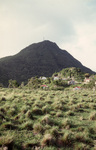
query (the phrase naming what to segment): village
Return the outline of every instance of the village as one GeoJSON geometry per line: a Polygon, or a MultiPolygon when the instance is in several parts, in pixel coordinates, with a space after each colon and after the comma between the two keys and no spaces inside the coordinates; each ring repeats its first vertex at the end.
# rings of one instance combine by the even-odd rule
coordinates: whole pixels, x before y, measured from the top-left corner
{"type": "MultiPolygon", "coordinates": [[[[58,73],[54,75],[53,73],[52,80],[56,82],[57,81],[61,81],[61,82],[65,81],[68,85],[69,86],[74,85],[74,90],[78,90],[82,88],[81,87],[80,85],[87,85],[87,88],[89,84],[90,86],[90,83],[93,84],[93,90],[96,89],[96,84],[95,75],[91,75],[88,73],[84,74],[84,76],[82,80],[80,81],[76,80],[76,78],[74,76],[70,77],[71,76],[65,77],[63,76],[59,73],[58,73]]],[[[40,77],[39,79],[45,81],[47,80],[47,77],[43,76],[44,77],[40,77]]],[[[43,90],[44,89],[48,88],[48,85],[44,84],[46,85],[41,85],[42,88],[43,86],[43,90]]]]}

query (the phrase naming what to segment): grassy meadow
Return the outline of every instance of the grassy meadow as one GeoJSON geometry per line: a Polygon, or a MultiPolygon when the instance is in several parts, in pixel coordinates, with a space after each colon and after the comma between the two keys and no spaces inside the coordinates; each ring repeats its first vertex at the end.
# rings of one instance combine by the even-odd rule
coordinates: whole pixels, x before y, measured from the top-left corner
{"type": "Polygon", "coordinates": [[[15,88],[0,88],[0,149],[17,150],[96,150],[96,91],[92,91],[91,89],[87,89],[73,90],[73,88],[67,88],[63,90],[35,89],[32,90],[27,88],[21,88],[23,89],[15,88]]]}

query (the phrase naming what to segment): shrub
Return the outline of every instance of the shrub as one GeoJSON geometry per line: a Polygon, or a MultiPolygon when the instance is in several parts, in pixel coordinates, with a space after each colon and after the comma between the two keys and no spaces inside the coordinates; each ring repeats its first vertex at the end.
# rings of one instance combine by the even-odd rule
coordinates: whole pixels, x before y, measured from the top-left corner
{"type": "Polygon", "coordinates": [[[28,82],[27,86],[32,89],[32,88],[35,89],[39,88],[41,83],[41,79],[40,81],[37,77],[32,77],[32,78],[28,80],[28,82]]]}
{"type": "Polygon", "coordinates": [[[7,87],[11,88],[15,88],[19,87],[19,85],[17,81],[15,80],[11,80],[13,79],[9,80],[9,86],[7,87]]]}

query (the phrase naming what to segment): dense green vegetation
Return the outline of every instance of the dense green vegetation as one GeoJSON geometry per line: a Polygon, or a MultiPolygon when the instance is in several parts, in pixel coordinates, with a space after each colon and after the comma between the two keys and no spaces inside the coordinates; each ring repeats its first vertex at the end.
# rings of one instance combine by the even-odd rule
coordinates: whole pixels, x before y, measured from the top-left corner
{"type": "Polygon", "coordinates": [[[81,81],[80,82],[84,81],[85,75],[87,75],[83,72],[82,72],[80,68],[72,67],[68,68],[63,69],[59,72],[52,74],[55,75],[55,74],[61,77],[62,78],[70,78],[68,79],[72,78],[77,81],[81,81]]]}
{"type": "MultiPolygon", "coordinates": [[[[91,89],[87,89],[73,90],[72,87],[61,90],[57,90],[37,88],[30,87],[30,88],[22,86],[21,88],[0,88],[0,148],[8,147],[9,150],[17,150],[21,149],[26,150],[58,150],[96,150],[96,91],[92,91],[91,89]]],[[[50,80],[46,81],[50,83],[50,80]]]]}

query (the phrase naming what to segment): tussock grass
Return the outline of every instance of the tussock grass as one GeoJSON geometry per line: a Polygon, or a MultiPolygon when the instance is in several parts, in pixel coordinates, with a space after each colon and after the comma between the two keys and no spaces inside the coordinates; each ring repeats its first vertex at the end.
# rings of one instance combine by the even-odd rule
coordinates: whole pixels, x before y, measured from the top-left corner
{"type": "Polygon", "coordinates": [[[95,120],[96,122],[96,112],[92,112],[89,117],[90,120],[95,120]]]}
{"type": "Polygon", "coordinates": [[[42,140],[41,141],[41,145],[42,147],[47,146],[54,145],[55,141],[55,138],[50,134],[45,134],[42,140]]]}
{"type": "Polygon", "coordinates": [[[72,127],[73,125],[73,124],[72,120],[71,120],[67,118],[66,118],[62,120],[62,128],[67,128],[68,129],[72,127]]]}
{"type": "Polygon", "coordinates": [[[29,150],[33,149],[42,150],[58,150],[56,149],[64,150],[62,149],[69,150],[93,150],[96,146],[95,142],[96,138],[96,111],[95,113],[96,105],[96,92],[91,90],[86,89],[88,90],[73,91],[71,88],[60,91],[56,90],[33,90],[25,88],[19,89],[3,89],[3,87],[0,91],[0,148],[5,147],[11,150],[11,149],[23,149],[29,150]]]}
{"type": "Polygon", "coordinates": [[[14,139],[13,136],[7,135],[5,136],[1,136],[0,139],[0,145],[2,148],[1,148],[2,150],[5,146],[7,148],[5,149],[9,149],[12,150],[13,148],[14,139]]]}
{"type": "Polygon", "coordinates": [[[36,133],[43,133],[44,129],[43,125],[39,123],[35,123],[33,126],[33,132],[36,133]]]}

